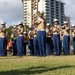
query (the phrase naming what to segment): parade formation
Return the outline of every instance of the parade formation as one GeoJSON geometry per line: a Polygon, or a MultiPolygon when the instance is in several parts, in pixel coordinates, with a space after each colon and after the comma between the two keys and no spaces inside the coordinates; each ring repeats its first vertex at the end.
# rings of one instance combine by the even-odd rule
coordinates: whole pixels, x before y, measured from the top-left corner
{"type": "MultiPolygon", "coordinates": [[[[73,48],[73,52],[75,55],[75,25],[72,25],[71,29],[68,25],[67,21],[65,21],[64,20],[63,25],[59,25],[59,21],[58,19],[54,19],[54,23],[52,24],[46,23],[46,19],[43,16],[43,14],[40,14],[40,17],[39,15],[37,20],[32,27],[30,27],[28,32],[26,32],[24,31],[24,27],[23,22],[20,22],[18,25],[18,27],[14,26],[13,25],[11,37],[10,39],[11,43],[10,43],[13,57],[14,56],[20,56],[27,55],[27,49],[28,51],[29,49],[30,56],[42,56],[53,55],[60,56],[61,54],[66,55],[70,55],[71,50],[70,47],[70,42],[72,41],[73,48]],[[72,40],[71,39],[72,36],[72,40]],[[27,48],[28,45],[28,49],[27,48]]],[[[8,33],[6,31],[6,23],[4,22],[1,23],[0,34],[0,56],[7,56],[8,53],[7,52],[8,47],[7,46],[8,42],[7,41],[7,37],[8,33]]]]}

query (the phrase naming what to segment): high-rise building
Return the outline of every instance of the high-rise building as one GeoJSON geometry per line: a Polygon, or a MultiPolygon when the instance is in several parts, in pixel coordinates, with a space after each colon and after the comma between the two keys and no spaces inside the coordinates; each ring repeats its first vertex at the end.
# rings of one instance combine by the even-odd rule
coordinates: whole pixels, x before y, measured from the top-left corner
{"type": "Polygon", "coordinates": [[[38,11],[41,11],[45,13],[45,16],[47,20],[47,23],[53,23],[53,19],[56,18],[59,20],[59,23],[61,25],[63,24],[63,21],[64,21],[64,4],[66,4],[60,0],[40,0],[40,2],[38,3],[39,5],[38,6],[39,6],[38,11]],[[41,6],[42,8],[40,8],[41,6]],[[43,3],[43,4],[42,4],[43,3]],[[43,6],[42,5],[43,5],[43,6]]]}
{"type": "Polygon", "coordinates": [[[36,15],[35,15],[37,11],[44,12],[44,14],[47,20],[47,23],[53,23],[54,18],[57,18],[59,20],[59,24],[62,25],[64,20],[64,5],[65,3],[60,0],[22,0],[23,4],[24,17],[24,21],[25,25],[29,25],[31,28],[31,26],[34,22],[36,19],[36,15]]]}
{"type": "Polygon", "coordinates": [[[35,13],[37,12],[37,8],[38,8],[38,2],[37,2],[38,0],[22,0],[22,3],[23,3],[24,24],[29,26],[30,28],[33,25],[34,21],[36,21],[36,17],[35,17],[36,16],[35,13]],[[36,11],[36,12],[35,12],[36,11]]]}

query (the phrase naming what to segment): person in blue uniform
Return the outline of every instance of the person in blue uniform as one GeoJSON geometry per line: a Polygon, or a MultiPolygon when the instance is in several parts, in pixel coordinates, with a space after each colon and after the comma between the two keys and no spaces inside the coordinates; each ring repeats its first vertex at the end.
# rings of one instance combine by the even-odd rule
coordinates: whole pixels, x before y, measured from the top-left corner
{"type": "Polygon", "coordinates": [[[7,47],[6,34],[6,23],[4,22],[1,23],[0,36],[0,56],[7,56],[7,52],[6,47],[7,47]]]}
{"type": "Polygon", "coordinates": [[[17,31],[18,35],[16,42],[17,46],[17,55],[19,56],[23,56],[23,40],[24,42],[23,37],[23,33],[24,29],[23,26],[23,22],[21,22],[20,21],[19,26],[17,31]]]}
{"type": "Polygon", "coordinates": [[[37,21],[37,25],[38,25],[37,29],[38,33],[37,31],[38,44],[40,52],[40,56],[46,56],[46,20],[44,19],[44,15],[45,14],[41,13],[40,14],[37,21]]]}
{"type": "Polygon", "coordinates": [[[34,39],[33,32],[33,28],[32,26],[29,30],[28,35],[29,40],[28,41],[28,47],[30,51],[30,56],[34,56],[34,50],[33,39],[34,39]]]}
{"type": "Polygon", "coordinates": [[[54,26],[52,30],[53,32],[53,41],[55,53],[55,55],[59,56],[60,54],[60,26],[58,20],[59,19],[54,19],[54,26]]]}
{"type": "Polygon", "coordinates": [[[33,31],[34,38],[33,41],[34,50],[34,54],[35,56],[39,56],[39,51],[38,44],[37,31],[37,26],[36,26],[33,31]]]}
{"type": "Polygon", "coordinates": [[[53,54],[54,53],[53,46],[52,33],[52,26],[48,23],[47,22],[46,33],[46,49],[47,55],[53,54]]]}
{"type": "Polygon", "coordinates": [[[64,55],[69,55],[70,53],[70,28],[68,27],[68,23],[66,22],[64,22],[64,25],[65,29],[63,31],[63,47],[64,55]]]}
{"type": "Polygon", "coordinates": [[[74,56],[75,54],[75,25],[73,23],[72,26],[72,31],[71,29],[72,40],[73,50],[74,56]]]}

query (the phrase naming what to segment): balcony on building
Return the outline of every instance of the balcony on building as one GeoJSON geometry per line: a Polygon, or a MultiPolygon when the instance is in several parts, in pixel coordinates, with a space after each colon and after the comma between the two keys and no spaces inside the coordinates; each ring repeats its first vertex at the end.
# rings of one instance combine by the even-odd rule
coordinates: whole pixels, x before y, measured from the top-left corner
{"type": "Polygon", "coordinates": [[[61,10],[64,10],[64,8],[61,8],[61,10]]]}
{"type": "Polygon", "coordinates": [[[64,10],[61,10],[61,12],[64,12],[64,10]]]}
{"type": "Polygon", "coordinates": [[[49,11],[49,9],[44,9],[47,11],[49,11]]]}
{"type": "Polygon", "coordinates": [[[56,12],[57,16],[59,13],[60,12],[56,12]]]}
{"type": "Polygon", "coordinates": [[[59,15],[56,15],[56,18],[59,18],[59,15]]]}
{"type": "Polygon", "coordinates": [[[26,4],[24,7],[25,8],[27,8],[26,4]]]}
{"type": "Polygon", "coordinates": [[[46,5],[45,7],[48,8],[50,7],[46,5]]]}
{"type": "Polygon", "coordinates": [[[61,11],[61,15],[64,16],[64,12],[62,13],[61,11]]]}
{"type": "Polygon", "coordinates": [[[45,2],[49,2],[49,0],[45,0],[45,2]]]}
{"type": "Polygon", "coordinates": [[[27,16],[24,16],[24,18],[27,18],[27,16]]]}
{"type": "Polygon", "coordinates": [[[51,13],[54,13],[56,11],[52,10],[51,9],[51,13]]]}
{"type": "Polygon", "coordinates": [[[46,2],[45,5],[49,5],[49,2],[46,2]]]}
{"type": "Polygon", "coordinates": [[[52,5],[54,5],[54,2],[49,3],[52,5]]]}
{"type": "Polygon", "coordinates": [[[46,13],[46,14],[50,14],[47,10],[46,13]]]}
{"type": "Polygon", "coordinates": [[[27,7],[27,5],[23,5],[26,7],[27,7]]]}
{"type": "Polygon", "coordinates": [[[24,1],[24,4],[26,4],[28,3],[24,1]]]}
{"type": "Polygon", "coordinates": [[[26,9],[25,11],[24,9],[24,13],[27,13],[26,9]]]}

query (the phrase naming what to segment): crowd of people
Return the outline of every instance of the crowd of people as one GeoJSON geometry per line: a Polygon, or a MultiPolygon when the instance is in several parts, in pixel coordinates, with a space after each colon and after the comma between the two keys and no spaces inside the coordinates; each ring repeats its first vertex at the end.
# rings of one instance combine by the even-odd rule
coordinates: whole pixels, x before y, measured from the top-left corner
{"type": "Polygon", "coordinates": [[[70,38],[72,35],[72,39],[73,51],[75,55],[75,27],[73,24],[72,28],[73,29],[69,28],[67,21],[65,21],[64,20],[63,25],[59,25],[59,21],[58,19],[54,19],[54,21],[53,25],[52,25],[48,23],[46,23],[46,19],[44,19],[42,13],[37,20],[31,28],[30,27],[28,32],[26,32],[24,31],[24,27],[22,22],[21,21],[18,25],[18,27],[14,26],[13,25],[12,32],[10,40],[10,43],[7,43],[7,35],[8,35],[6,31],[6,24],[5,22],[1,23],[0,34],[0,56],[7,56],[7,53],[8,45],[10,45],[13,55],[14,56],[21,56],[26,55],[27,51],[27,48],[26,48],[28,45],[28,49],[30,52],[30,56],[44,56],[49,55],[53,54],[51,55],[56,55],[58,56],[62,54],[67,55],[71,54],[70,53],[70,38]]]}

